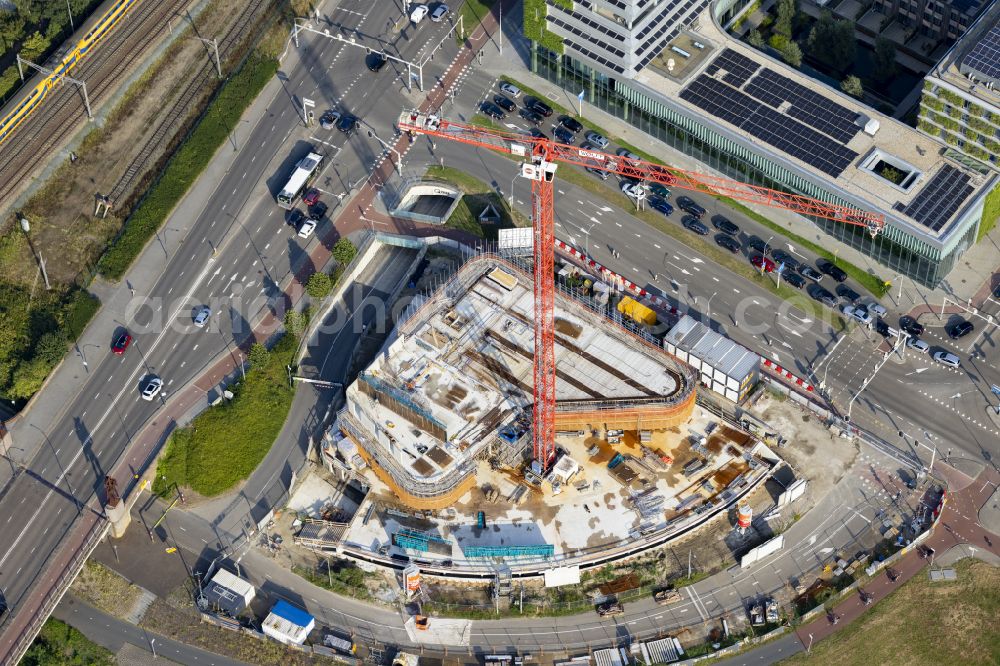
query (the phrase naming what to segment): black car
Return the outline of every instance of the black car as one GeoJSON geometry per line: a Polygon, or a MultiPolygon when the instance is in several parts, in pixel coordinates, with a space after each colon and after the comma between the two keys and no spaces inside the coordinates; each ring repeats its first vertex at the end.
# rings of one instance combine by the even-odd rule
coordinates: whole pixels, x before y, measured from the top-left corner
{"type": "Polygon", "coordinates": [[[665,199],[655,195],[653,195],[648,198],[648,202],[651,207],[665,215],[671,215],[674,210],[673,206],[665,199]]]}
{"type": "Polygon", "coordinates": [[[846,273],[832,262],[824,259],[817,260],[817,266],[821,272],[831,276],[833,279],[839,283],[845,281],[848,277],[846,273]]]}
{"type": "Polygon", "coordinates": [[[344,113],[337,122],[336,126],[338,130],[344,133],[349,134],[356,130],[360,121],[358,118],[350,114],[344,113]]]}
{"type": "Polygon", "coordinates": [[[836,294],[852,303],[856,301],[860,298],[860,294],[848,286],[843,284],[841,284],[836,287],[836,294]]]}
{"type": "Polygon", "coordinates": [[[682,219],[683,226],[700,235],[708,235],[710,231],[696,216],[690,214],[684,216],[682,219]]]}
{"type": "Polygon", "coordinates": [[[714,227],[723,232],[734,236],[738,235],[741,229],[727,218],[721,215],[713,215],[711,219],[714,227]]]}
{"type": "Polygon", "coordinates": [[[756,236],[752,236],[745,242],[749,247],[763,255],[766,256],[770,253],[772,248],[767,242],[756,236]]]}
{"type": "Polygon", "coordinates": [[[304,213],[298,209],[293,209],[289,214],[287,219],[287,223],[294,228],[297,228],[299,224],[305,217],[304,213]]]}
{"type": "Polygon", "coordinates": [[[529,134],[535,138],[539,138],[548,139],[548,135],[536,127],[529,128],[529,134]]]}
{"type": "Polygon", "coordinates": [[[493,102],[498,106],[508,112],[514,112],[517,108],[515,103],[504,95],[497,94],[493,98],[493,102]]]}
{"type": "Polygon", "coordinates": [[[309,217],[314,220],[317,221],[321,220],[329,208],[323,201],[319,201],[309,208],[309,217]]]}
{"type": "Polygon", "coordinates": [[[575,134],[574,134],[564,127],[558,126],[554,131],[553,135],[561,143],[572,145],[575,141],[575,134]]]}
{"type": "Polygon", "coordinates": [[[806,284],[806,280],[799,274],[793,271],[791,272],[785,271],[787,272],[783,272],[782,276],[787,284],[797,289],[801,289],[806,284]]]}
{"type": "Polygon", "coordinates": [[[728,250],[734,254],[739,252],[741,248],[740,243],[734,238],[732,236],[725,233],[721,233],[714,236],[715,243],[721,247],[728,250]]]}
{"type": "Polygon", "coordinates": [[[798,261],[789,253],[781,249],[773,250],[772,257],[777,264],[784,264],[786,270],[795,270],[798,266],[798,261]]]}
{"type": "Polygon", "coordinates": [[[531,110],[547,118],[553,114],[552,108],[545,103],[538,99],[533,97],[529,97],[525,99],[525,106],[531,110]]]}
{"type": "Polygon", "coordinates": [[[814,299],[832,308],[837,307],[837,300],[835,296],[826,289],[817,285],[813,285],[809,291],[809,295],[814,299]]]}
{"type": "Polygon", "coordinates": [[[961,338],[970,333],[974,330],[974,326],[970,321],[962,319],[950,327],[947,332],[950,338],[955,339],[961,338]]]}
{"type": "Polygon", "coordinates": [[[541,123],[543,119],[541,115],[536,112],[526,108],[523,108],[518,111],[518,115],[523,119],[533,124],[537,125],[541,123]]]}
{"type": "Polygon", "coordinates": [[[807,265],[803,265],[799,268],[799,272],[805,277],[815,282],[820,282],[824,276],[816,270],[811,266],[807,265]]]}
{"type": "Polygon", "coordinates": [[[686,196],[679,196],[676,201],[679,208],[682,210],[699,219],[706,214],[706,210],[690,198],[686,196]]]}
{"type": "Polygon", "coordinates": [[[922,335],[924,331],[924,326],[919,323],[914,317],[906,315],[900,318],[899,323],[902,330],[911,335],[916,336],[922,335]]]}
{"type": "Polygon", "coordinates": [[[483,102],[480,106],[480,111],[489,117],[496,120],[503,120],[506,116],[503,111],[496,105],[490,102],[483,102]]]}
{"type": "Polygon", "coordinates": [[[580,133],[585,127],[577,120],[567,115],[559,116],[559,123],[574,133],[580,133]]]}
{"type": "Polygon", "coordinates": [[[387,58],[380,53],[373,52],[367,55],[365,61],[368,69],[373,72],[378,72],[384,67],[387,62],[387,58]]]}

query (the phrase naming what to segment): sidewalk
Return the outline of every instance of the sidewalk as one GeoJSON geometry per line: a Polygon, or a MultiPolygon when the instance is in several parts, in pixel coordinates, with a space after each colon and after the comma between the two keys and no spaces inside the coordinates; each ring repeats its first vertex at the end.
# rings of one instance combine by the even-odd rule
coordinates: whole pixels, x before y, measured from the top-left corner
{"type": "MultiPolygon", "coordinates": [[[[1000,224],[980,242],[966,251],[944,281],[934,291],[920,285],[907,278],[903,278],[902,291],[893,270],[856,250],[835,241],[803,217],[778,209],[760,206],[748,206],[797,235],[827,247],[835,245],[839,248],[838,257],[893,283],[889,293],[881,299],[890,311],[904,315],[918,306],[936,306],[939,310],[944,297],[965,302],[972,298],[973,304],[981,302],[1000,273],[1000,224]]],[[[526,39],[514,31],[512,22],[505,30],[504,51],[502,55],[496,49],[486,48],[482,68],[495,76],[507,75],[519,80],[568,109],[578,109],[577,90],[568,90],[530,72],[526,39]]],[[[610,139],[619,138],[633,145],[639,146],[670,165],[694,172],[722,176],[694,158],[680,152],[623,120],[585,103],[583,107],[583,116],[606,130],[610,139]]],[[[516,7],[510,14],[516,17],[520,12],[516,7]]]]}

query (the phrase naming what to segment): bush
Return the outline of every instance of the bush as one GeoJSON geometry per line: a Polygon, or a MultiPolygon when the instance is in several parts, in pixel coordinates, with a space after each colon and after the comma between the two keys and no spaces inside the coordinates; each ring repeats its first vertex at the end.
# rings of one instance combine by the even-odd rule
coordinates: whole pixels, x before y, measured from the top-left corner
{"type": "Polygon", "coordinates": [[[284,326],[286,333],[297,338],[301,337],[306,325],[305,320],[302,314],[294,310],[291,310],[286,313],[284,320],[284,326]]]}
{"type": "Polygon", "coordinates": [[[337,241],[332,250],[332,257],[343,266],[347,266],[355,257],[357,253],[357,249],[349,239],[342,238],[337,241]]]}
{"type": "Polygon", "coordinates": [[[160,178],[132,214],[115,242],[99,261],[100,272],[109,279],[119,280],[208,164],[216,150],[225,142],[230,130],[238,122],[239,117],[277,71],[277,60],[252,55],[240,70],[225,85],[188,138],[176,152],[163,171],[160,178]]]}
{"type": "Polygon", "coordinates": [[[41,630],[25,654],[21,662],[22,666],[73,666],[77,665],[96,666],[112,666],[118,662],[111,652],[86,638],[80,631],[57,619],[51,618],[46,621],[41,630]]]}
{"type": "Polygon", "coordinates": [[[258,343],[254,343],[249,350],[247,357],[251,367],[261,368],[266,366],[269,361],[270,354],[265,345],[258,343]]]}
{"type": "Polygon", "coordinates": [[[781,52],[782,56],[786,63],[793,67],[798,68],[802,62],[802,51],[798,44],[794,41],[789,41],[784,50],[781,52]]]}
{"type": "Polygon", "coordinates": [[[306,285],[306,291],[312,298],[321,299],[328,295],[332,288],[332,281],[329,275],[321,271],[313,274],[309,279],[306,285]]]}
{"type": "Polygon", "coordinates": [[[864,92],[861,80],[856,76],[851,75],[845,78],[842,82],[840,87],[843,92],[856,98],[861,99],[864,92]]]}

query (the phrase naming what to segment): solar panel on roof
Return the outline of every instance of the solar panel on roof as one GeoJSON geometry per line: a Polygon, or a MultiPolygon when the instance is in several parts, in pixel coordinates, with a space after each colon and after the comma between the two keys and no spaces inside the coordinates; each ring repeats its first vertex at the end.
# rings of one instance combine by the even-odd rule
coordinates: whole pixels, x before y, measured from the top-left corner
{"type": "Polygon", "coordinates": [[[970,175],[950,165],[944,165],[907,206],[898,202],[894,208],[934,231],[939,231],[965,201],[974,189],[970,182],[970,175]]]}
{"type": "Polygon", "coordinates": [[[981,74],[985,77],[995,79],[1000,79],[1000,26],[994,26],[973,48],[963,60],[963,65],[981,74]]]}

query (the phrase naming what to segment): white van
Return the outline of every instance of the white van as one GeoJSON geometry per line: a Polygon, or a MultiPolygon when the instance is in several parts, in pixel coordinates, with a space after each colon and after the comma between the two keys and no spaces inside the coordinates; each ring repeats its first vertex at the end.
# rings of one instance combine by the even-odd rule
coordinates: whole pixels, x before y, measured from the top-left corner
{"type": "Polygon", "coordinates": [[[427,5],[416,5],[411,9],[410,16],[411,23],[418,24],[427,16],[429,10],[427,5]]]}

